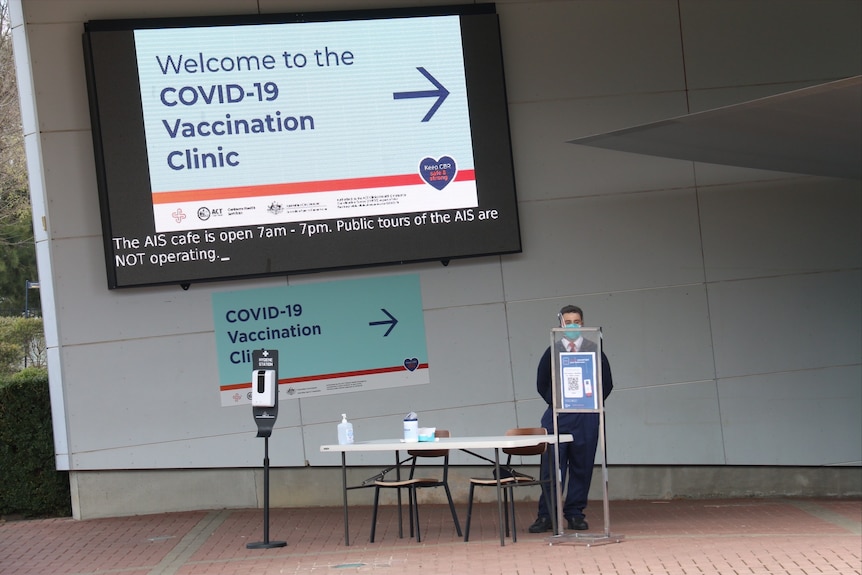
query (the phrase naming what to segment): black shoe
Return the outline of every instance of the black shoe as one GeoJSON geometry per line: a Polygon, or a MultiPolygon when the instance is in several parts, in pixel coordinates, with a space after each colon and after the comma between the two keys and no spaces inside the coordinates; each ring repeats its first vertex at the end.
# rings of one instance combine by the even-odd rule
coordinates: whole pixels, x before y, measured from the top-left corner
{"type": "Polygon", "coordinates": [[[549,517],[540,516],[529,528],[528,531],[531,533],[542,533],[548,531],[552,529],[552,523],[549,517]]]}
{"type": "Polygon", "coordinates": [[[589,528],[588,524],[584,518],[585,517],[567,517],[567,525],[568,529],[573,530],[588,530],[589,528]]]}

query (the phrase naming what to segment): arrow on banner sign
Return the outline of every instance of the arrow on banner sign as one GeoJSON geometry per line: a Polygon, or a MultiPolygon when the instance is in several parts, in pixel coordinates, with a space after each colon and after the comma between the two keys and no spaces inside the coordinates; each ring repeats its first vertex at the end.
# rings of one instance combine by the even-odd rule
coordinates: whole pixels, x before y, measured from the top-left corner
{"type": "Polygon", "coordinates": [[[427,78],[437,89],[433,90],[405,92],[399,92],[393,93],[394,99],[406,99],[432,97],[436,97],[437,100],[421,121],[427,123],[448,96],[450,92],[439,82],[423,67],[417,67],[417,70],[427,78]]]}
{"type": "Polygon", "coordinates": [[[373,326],[376,325],[381,325],[390,324],[390,326],[386,332],[383,337],[387,337],[398,322],[398,320],[385,309],[381,307],[381,311],[385,313],[390,319],[373,322],[369,322],[369,325],[373,326]]]}

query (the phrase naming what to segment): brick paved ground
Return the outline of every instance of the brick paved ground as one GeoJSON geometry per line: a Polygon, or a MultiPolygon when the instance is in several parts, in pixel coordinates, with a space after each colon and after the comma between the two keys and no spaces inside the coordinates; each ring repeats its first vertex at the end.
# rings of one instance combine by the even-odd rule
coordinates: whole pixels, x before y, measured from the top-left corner
{"type": "MultiPolygon", "coordinates": [[[[345,547],[342,508],[272,509],[269,524],[270,540],[286,540],[286,548],[248,549],[245,544],[263,540],[263,510],[218,510],[79,521],[66,518],[0,522],[0,575],[80,575],[235,575],[376,573],[422,575],[453,574],[478,575],[572,575],[576,574],[627,575],[781,574],[794,575],[862,575],[862,500],[739,499],[735,500],[626,501],[610,502],[611,532],[623,540],[606,544],[590,539],[572,539],[573,532],[557,538],[525,531],[534,518],[535,504],[518,504],[518,542],[500,546],[495,505],[481,504],[475,508],[469,543],[456,535],[447,506],[425,505],[421,506],[422,542],[398,538],[395,507],[382,507],[375,544],[369,543],[371,508],[352,507],[350,517],[351,546],[345,547]]],[[[594,502],[588,512],[592,536],[604,535],[601,503],[594,502]]],[[[466,512],[459,508],[462,524],[466,512]]]]}

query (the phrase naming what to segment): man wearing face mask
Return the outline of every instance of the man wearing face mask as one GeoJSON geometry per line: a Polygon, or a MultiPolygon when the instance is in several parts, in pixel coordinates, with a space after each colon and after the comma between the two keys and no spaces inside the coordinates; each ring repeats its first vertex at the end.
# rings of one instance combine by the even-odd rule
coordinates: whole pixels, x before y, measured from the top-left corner
{"type": "MultiPolygon", "coordinates": [[[[559,433],[573,435],[573,442],[559,444],[561,482],[564,487],[564,498],[563,513],[569,530],[585,530],[589,528],[584,515],[594,466],[599,434],[599,413],[559,413],[558,418],[559,433]]],[[[580,332],[583,322],[583,311],[578,306],[568,305],[560,310],[561,325],[568,329],[555,345],[555,354],[549,346],[540,360],[537,371],[537,391],[548,405],[540,424],[552,433],[554,429],[552,397],[552,360],[557,357],[559,352],[571,351],[584,352],[597,352],[597,344],[584,338],[580,332]]],[[[530,533],[541,533],[552,529],[551,512],[543,491],[539,500],[537,520],[528,528],[530,533]]],[[[602,351],[601,359],[603,399],[607,399],[613,387],[612,375],[607,357],[602,351]]],[[[550,479],[552,466],[550,461],[541,468],[541,480],[550,479]]]]}

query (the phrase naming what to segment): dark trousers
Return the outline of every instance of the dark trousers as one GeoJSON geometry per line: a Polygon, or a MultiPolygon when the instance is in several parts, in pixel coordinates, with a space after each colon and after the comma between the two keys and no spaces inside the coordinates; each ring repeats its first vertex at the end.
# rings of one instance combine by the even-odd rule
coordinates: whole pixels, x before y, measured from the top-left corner
{"type": "MultiPolygon", "coordinates": [[[[559,448],[561,483],[564,488],[564,500],[563,511],[564,517],[583,517],[591,482],[599,434],[599,415],[595,413],[563,413],[558,416],[559,434],[572,434],[574,441],[570,443],[560,443],[559,448]]],[[[550,432],[554,433],[553,412],[549,407],[542,418],[542,426],[550,432]]],[[[538,517],[550,517],[551,513],[543,492],[540,497],[538,507],[538,517]]],[[[553,459],[547,457],[541,471],[541,479],[545,480],[551,477],[553,470],[553,459]]],[[[552,496],[555,490],[551,487],[552,496]]]]}

